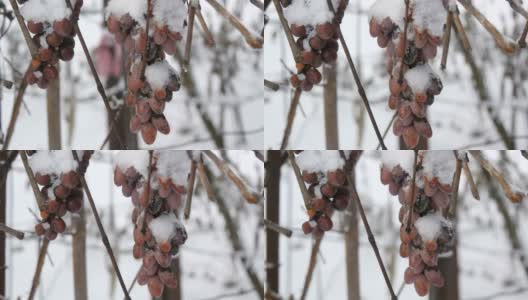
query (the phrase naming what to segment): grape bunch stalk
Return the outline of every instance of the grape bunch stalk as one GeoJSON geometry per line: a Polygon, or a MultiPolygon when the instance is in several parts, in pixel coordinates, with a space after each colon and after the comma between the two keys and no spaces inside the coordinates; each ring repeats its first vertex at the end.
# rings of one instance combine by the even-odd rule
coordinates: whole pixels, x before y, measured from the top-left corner
{"type": "Polygon", "coordinates": [[[77,22],[83,2],[83,0],[71,0],[73,11],[68,8],[65,1],[60,1],[61,7],[57,7],[55,1],[27,0],[28,1],[18,0],[23,5],[20,9],[22,15],[26,21],[29,32],[33,34],[32,38],[32,42],[37,48],[32,59],[30,68],[31,72],[28,72],[25,79],[31,85],[36,84],[40,89],[45,89],[49,86],[49,82],[58,78],[59,74],[57,67],[59,60],[69,61],[74,57],[75,37],[74,23],[77,22]]]}
{"type": "Polygon", "coordinates": [[[114,34],[117,41],[123,43],[127,53],[126,67],[128,71],[127,92],[125,99],[126,105],[135,108],[135,113],[130,122],[130,130],[134,133],[140,132],[145,143],[153,145],[158,132],[166,135],[170,133],[170,127],[164,113],[166,103],[172,101],[173,93],[178,91],[181,85],[179,74],[166,60],[166,55],[173,55],[176,51],[176,43],[182,39],[187,8],[183,0],[152,0],[144,3],[143,13],[137,15],[122,9],[127,5],[125,0],[112,0],[107,7],[107,26],[109,31],[114,34]],[[147,36],[147,24],[149,25],[147,36]]]}
{"type": "Polygon", "coordinates": [[[158,172],[158,164],[160,153],[151,154],[148,174],[142,174],[133,166],[116,166],[114,172],[114,184],[121,187],[123,195],[131,198],[134,207],[131,219],[134,225],[133,235],[134,239],[133,256],[137,259],[142,259],[142,265],[138,273],[137,280],[140,285],[148,285],[149,292],[154,297],[160,297],[165,287],[172,288],[177,287],[177,280],[171,269],[171,262],[178,255],[180,247],[184,244],[187,238],[187,234],[183,225],[178,219],[177,215],[182,203],[182,198],[186,193],[185,182],[174,182],[172,178],[164,176],[158,172]]]}
{"type": "Polygon", "coordinates": [[[437,47],[442,44],[442,40],[444,23],[447,12],[447,5],[445,1],[427,1],[421,0],[409,1],[408,11],[404,0],[397,2],[390,0],[377,0],[370,9],[370,19],[369,26],[371,36],[377,39],[379,47],[386,49],[386,63],[389,76],[389,89],[390,93],[388,104],[391,109],[396,111],[396,118],[393,125],[393,133],[397,136],[401,136],[408,147],[414,148],[418,145],[420,137],[430,139],[433,133],[427,117],[427,107],[433,104],[436,96],[440,94],[443,88],[442,80],[434,71],[429,63],[437,54],[437,47]],[[394,11],[387,11],[388,6],[394,11]]]}
{"type": "Polygon", "coordinates": [[[66,229],[66,224],[64,218],[68,212],[73,213],[78,213],[83,206],[83,191],[80,178],[85,172],[88,166],[93,151],[81,151],[78,155],[80,159],[79,165],[74,159],[71,153],[67,152],[63,154],[46,151],[28,151],[30,156],[29,163],[35,174],[35,180],[41,187],[40,192],[43,196],[44,202],[40,212],[41,221],[35,225],[35,231],[37,235],[44,236],[49,240],[55,240],[59,234],[64,233],[66,229]],[[57,160],[69,160],[63,169],[57,160]],[[58,154],[57,159],[53,159],[54,154],[58,154]]]}
{"type": "MultiPolygon", "coordinates": [[[[339,47],[338,41],[339,37],[338,32],[338,27],[343,17],[346,8],[348,4],[348,0],[331,1],[339,4],[333,7],[336,13],[329,21],[313,24],[306,20],[298,21],[294,16],[297,3],[283,3],[287,10],[287,15],[294,19],[291,23],[290,27],[292,33],[297,39],[296,41],[297,47],[301,52],[301,59],[297,62],[296,67],[297,73],[290,76],[290,82],[295,89],[299,87],[304,91],[311,91],[315,85],[319,84],[322,80],[322,75],[318,68],[324,63],[330,64],[337,60],[337,54],[339,47]],[[289,6],[291,11],[288,11],[289,6]]],[[[312,5],[309,9],[319,9],[315,5],[304,3],[308,6],[312,5]]],[[[326,4],[326,0],[320,0],[325,3],[325,9],[331,12],[329,7],[326,4]]],[[[295,0],[299,2],[303,0],[295,0]]]]}
{"type": "Polygon", "coordinates": [[[446,180],[435,176],[434,172],[426,172],[422,164],[423,160],[427,159],[427,155],[434,155],[430,153],[420,153],[416,167],[416,184],[412,182],[410,174],[399,165],[393,166],[382,165],[380,178],[382,183],[389,186],[389,192],[393,195],[397,195],[401,206],[399,213],[400,229],[400,256],[409,259],[409,265],[404,272],[404,279],[406,284],[413,284],[418,295],[425,296],[431,287],[442,287],[446,282],[438,267],[438,258],[444,255],[449,255],[454,245],[454,233],[452,225],[446,218],[447,210],[449,206],[450,196],[452,190],[451,182],[443,182],[446,180]]]}

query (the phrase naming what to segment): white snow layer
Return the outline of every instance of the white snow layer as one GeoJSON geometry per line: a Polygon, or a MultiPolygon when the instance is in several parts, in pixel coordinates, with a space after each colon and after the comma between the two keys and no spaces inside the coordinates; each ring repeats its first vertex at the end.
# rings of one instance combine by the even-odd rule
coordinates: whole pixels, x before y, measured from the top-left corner
{"type": "Polygon", "coordinates": [[[169,83],[171,74],[175,74],[174,70],[166,60],[163,60],[150,65],[145,68],[145,76],[147,80],[153,89],[162,89],[169,83]]]}
{"type": "MultiPolygon", "coordinates": [[[[291,4],[286,8],[284,13],[286,18],[290,24],[302,25],[317,24],[321,24],[332,21],[334,15],[329,8],[326,0],[293,0],[291,4]]],[[[335,11],[337,10],[340,0],[331,0],[335,11]]]]}
{"type": "Polygon", "coordinates": [[[414,160],[414,151],[410,150],[388,150],[381,152],[381,159],[382,165],[387,167],[387,168],[391,169],[399,165],[403,169],[408,173],[412,175],[414,160]]]}
{"type": "Polygon", "coordinates": [[[442,224],[450,224],[439,212],[435,213],[431,213],[417,219],[415,223],[415,226],[418,232],[422,237],[424,241],[433,240],[437,238],[441,232],[442,228],[442,224]]]}
{"type": "Polygon", "coordinates": [[[378,0],[369,8],[369,19],[374,18],[380,24],[387,16],[397,25],[402,29],[403,29],[405,13],[405,5],[404,1],[384,0],[378,0]]]}
{"type": "Polygon", "coordinates": [[[147,0],[111,0],[108,4],[106,10],[107,16],[112,14],[119,17],[128,14],[136,21],[141,24],[145,24],[145,16],[147,8],[147,0]]]}
{"type": "Polygon", "coordinates": [[[404,77],[408,84],[411,89],[415,92],[425,92],[429,87],[432,79],[439,77],[434,71],[429,64],[422,64],[408,70],[404,75],[404,77]]]}
{"type": "MultiPolygon", "coordinates": [[[[34,173],[48,174],[53,173],[59,174],[63,173],[67,173],[68,171],[75,170],[78,166],[77,162],[73,157],[71,151],[37,151],[36,153],[29,157],[28,161],[30,166],[34,173]]],[[[84,151],[77,151],[77,154],[80,160],[84,151]]]]}
{"type": "Polygon", "coordinates": [[[343,167],[345,163],[339,152],[339,151],[330,150],[328,151],[323,151],[307,150],[309,151],[304,151],[299,154],[296,159],[299,167],[301,170],[305,170],[309,172],[315,172],[320,171],[324,172],[328,171],[332,171],[343,167]]]}
{"type": "MultiPolygon", "coordinates": [[[[427,30],[431,35],[436,36],[441,36],[443,32],[443,26],[446,20],[447,12],[443,5],[442,0],[413,0],[413,22],[416,27],[422,31],[427,30]]],[[[402,1],[394,1],[397,2],[404,2],[402,1]]]]}
{"type": "Polygon", "coordinates": [[[121,151],[117,152],[114,156],[114,166],[116,166],[124,172],[130,167],[134,167],[136,170],[138,172],[146,178],[148,177],[148,170],[149,156],[148,151],[142,150],[127,150],[125,151],[121,151]]]}
{"type": "MultiPolygon", "coordinates": [[[[20,11],[25,20],[31,20],[35,22],[52,22],[57,20],[61,20],[67,18],[71,15],[71,10],[67,6],[65,0],[29,0],[20,7],[20,11]]],[[[75,1],[72,1],[72,5],[74,5],[75,1]]]]}
{"type": "Polygon", "coordinates": [[[153,17],[155,22],[161,24],[166,24],[171,31],[178,32],[183,32],[184,26],[184,22],[186,19],[187,13],[187,9],[183,0],[157,0],[154,2],[153,13],[153,17]]]}
{"type": "Polygon", "coordinates": [[[427,178],[431,179],[437,177],[440,183],[445,184],[451,184],[452,180],[456,167],[456,159],[453,151],[447,150],[440,150],[436,151],[426,151],[422,162],[423,168],[423,173],[427,178]]]}
{"type": "Polygon", "coordinates": [[[154,219],[149,223],[149,227],[154,237],[158,243],[165,241],[170,241],[175,233],[175,229],[183,226],[173,213],[164,214],[154,219]]]}
{"type": "Polygon", "coordinates": [[[157,172],[159,176],[164,177],[171,178],[172,182],[176,184],[183,185],[186,183],[191,162],[188,155],[186,151],[160,151],[156,153],[157,157],[157,172]]]}

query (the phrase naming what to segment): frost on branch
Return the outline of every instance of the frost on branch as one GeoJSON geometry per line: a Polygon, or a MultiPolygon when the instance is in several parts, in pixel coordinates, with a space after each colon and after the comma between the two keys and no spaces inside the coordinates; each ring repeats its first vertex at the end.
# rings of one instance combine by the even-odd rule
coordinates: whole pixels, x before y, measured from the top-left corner
{"type": "Polygon", "coordinates": [[[172,100],[173,92],[180,90],[180,79],[178,74],[165,59],[165,55],[173,55],[176,50],[176,42],[181,40],[187,13],[187,8],[183,0],[152,0],[152,16],[149,22],[149,30],[148,37],[146,32],[147,18],[147,1],[137,0],[112,0],[107,7],[107,22],[108,30],[113,33],[118,41],[123,42],[128,53],[127,68],[129,70],[126,100],[127,105],[135,108],[135,116],[131,118],[130,128],[133,133],[141,132],[142,137],[146,144],[154,143],[157,133],[168,134],[170,130],[170,126],[164,115],[165,103],[172,100]]]}
{"type": "Polygon", "coordinates": [[[136,259],[142,258],[143,262],[136,281],[141,285],[148,285],[149,291],[154,298],[161,295],[165,286],[173,288],[177,285],[176,278],[170,268],[172,259],[178,255],[180,246],[184,244],[187,238],[186,230],[177,217],[182,204],[182,197],[187,193],[185,188],[190,162],[189,157],[185,151],[166,151],[154,152],[152,156],[152,165],[149,165],[150,159],[149,151],[122,151],[115,155],[114,183],[122,188],[123,195],[131,198],[134,208],[132,215],[132,221],[134,225],[134,243],[133,254],[136,259]]]}
{"type": "Polygon", "coordinates": [[[332,229],[333,223],[331,218],[335,210],[341,211],[346,209],[350,200],[350,193],[348,189],[348,183],[345,170],[350,164],[354,164],[358,157],[357,152],[351,151],[344,152],[346,159],[342,158],[339,151],[302,151],[297,158],[298,164],[301,171],[303,180],[308,186],[308,191],[313,197],[308,205],[310,205],[307,211],[309,220],[303,223],[302,228],[305,234],[312,234],[317,237],[321,237],[325,232],[332,229]]]}
{"type": "Polygon", "coordinates": [[[427,138],[432,138],[432,129],[427,119],[427,106],[434,104],[434,97],[440,93],[443,87],[440,78],[429,65],[429,61],[437,55],[437,47],[441,45],[444,23],[446,18],[448,5],[447,1],[437,0],[410,0],[409,16],[407,20],[405,1],[377,0],[371,7],[369,11],[370,21],[370,34],[377,39],[378,45],[382,48],[386,48],[387,60],[387,71],[390,77],[389,84],[390,95],[388,103],[390,108],[397,111],[397,116],[393,125],[394,134],[402,137],[407,146],[414,148],[418,145],[420,137],[427,138]],[[406,19],[408,23],[407,33],[404,32],[406,19]]]}
{"type": "Polygon", "coordinates": [[[390,193],[397,196],[401,205],[399,214],[400,228],[400,256],[409,258],[409,265],[404,274],[406,284],[414,284],[417,293],[421,296],[425,296],[431,286],[440,287],[444,285],[444,278],[438,268],[438,257],[450,252],[454,243],[454,234],[452,225],[445,217],[448,208],[452,190],[451,184],[456,164],[456,157],[452,151],[423,151],[419,153],[416,167],[416,185],[413,186],[411,175],[400,166],[407,165],[403,156],[399,164],[395,156],[384,158],[381,169],[381,182],[389,187],[390,193]]]}
{"type": "Polygon", "coordinates": [[[302,54],[302,60],[297,62],[297,73],[290,78],[291,85],[296,88],[299,87],[306,91],[310,91],[314,85],[319,84],[323,78],[318,68],[324,63],[332,63],[336,61],[338,48],[338,27],[341,22],[345,10],[349,0],[332,0],[332,4],[336,14],[335,16],[328,6],[327,1],[313,0],[293,0],[289,6],[285,8],[285,16],[290,24],[292,33],[297,39],[297,46],[302,54]]]}
{"type": "Polygon", "coordinates": [[[34,56],[31,63],[31,72],[28,73],[26,80],[30,85],[37,84],[41,89],[45,89],[49,86],[49,81],[57,79],[59,75],[56,66],[59,60],[68,61],[72,59],[74,55],[74,49],[75,43],[74,39],[75,33],[73,25],[77,20],[83,1],[70,0],[73,8],[73,13],[68,7],[65,0],[29,0],[24,3],[20,9],[21,14],[27,23],[27,28],[33,35],[32,40],[37,49],[37,53],[32,53],[34,56]]]}
{"type": "Polygon", "coordinates": [[[79,212],[83,204],[83,192],[80,180],[80,175],[85,172],[88,166],[92,151],[78,151],[77,154],[80,160],[80,166],[77,162],[70,151],[34,151],[30,153],[29,164],[34,173],[37,184],[41,186],[41,192],[45,200],[43,210],[39,213],[42,219],[40,223],[35,226],[35,231],[38,236],[44,235],[48,240],[52,240],[56,239],[57,235],[64,232],[66,228],[66,224],[63,219],[67,212],[75,213],[79,212]]]}

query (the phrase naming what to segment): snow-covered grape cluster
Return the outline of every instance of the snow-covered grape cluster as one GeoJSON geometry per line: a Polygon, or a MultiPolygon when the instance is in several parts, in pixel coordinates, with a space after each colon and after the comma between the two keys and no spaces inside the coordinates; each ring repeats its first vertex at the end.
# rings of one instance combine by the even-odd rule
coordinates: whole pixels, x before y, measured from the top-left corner
{"type": "Polygon", "coordinates": [[[172,260],[179,252],[180,246],[184,244],[187,238],[187,234],[183,224],[177,219],[178,211],[182,203],[182,198],[186,193],[185,183],[187,178],[189,159],[184,151],[168,151],[154,152],[152,159],[152,165],[149,166],[149,154],[145,151],[121,151],[116,156],[116,165],[114,171],[114,183],[122,188],[123,195],[131,198],[134,208],[132,215],[132,221],[134,225],[134,241],[133,254],[136,259],[142,259],[142,265],[138,275],[137,280],[140,285],[148,285],[149,291],[153,297],[158,297],[162,294],[165,287],[175,288],[177,284],[176,279],[170,268],[172,260]],[[150,175],[150,184],[147,182],[150,175]]]}
{"type": "Polygon", "coordinates": [[[405,1],[378,0],[370,7],[370,34],[377,39],[378,45],[382,48],[386,48],[387,71],[390,77],[389,82],[390,97],[388,102],[390,108],[397,111],[397,116],[393,125],[393,131],[396,136],[402,136],[405,143],[409,148],[414,148],[418,145],[420,137],[427,138],[432,138],[432,129],[426,115],[427,107],[434,103],[434,97],[441,93],[443,87],[441,79],[434,71],[428,62],[437,55],[437,47],[442,44],[443,28],[447,13],[447,1],[433,0],[410,0],[409,15],[407,34],[404,34],[406,14],[406,8],[405,1]]]}
{"type": "Polygon", "coordinates": [[[135,107],[135,116],[131,118],[130,128],[133,133],[141,132],[142,138],[148,145],[154,143],[158,131],[163,134],[169,134],[170,126],[164,114],[165,104],[173,98],[173,92],[180,90],[180,78],[177,72],[165,59],[165,55],[173,55],[176,50],[176,42],[181,40],[187,12],[184,0],[152,0],[152,15],[149,21],[149,33],[147,38],[146,28],[147,16],[149,16],[147,1],[112,0],[107,7],[107,27],[114,35],[118,41],[123,42],[127,51],[127,62],[128,76],[126,102],[128,106],[135,107]]]}
{"type": "Polygon", "coordinates": [[[381,168],[381,183],[389,186],[389,190],[392,195],[397,195],[401,204],[399,219],[401,223],[400,232],[400,256],[409,258],[409,267],[405,270],[404,279],[407,284],[414,284],[416,292],[421,296],[426,296],[431,286],[442,287],[445,280],[438,268],[438,256],[449,254],[454,244],[454,232],[451,224],[445,217],[449,205],[452,177],[454,173],[456,159],[451,151],[431,151],[419,153],[416,169],[416,185],[414,189],[414,200],[412,182],[411,178],[413,159],[409,158],[404,162],[399,163],[393,158],[393,154],[384,154],[385,158],[381,168]]]}
{"type": "Polygon", "coordinates": [[[41,192],[45,201],[44,206],[40,212],[41,222],[35,226],[35,231],[37,235],[44,236],[49,240],[54,240],[58,235],[66,230],[66,224],[63,219],[67,212],[78,213],[83,205],[83,191],[80,179],[80,175],[85,173],[93,151],[78,151],[77,154],[80,161],[80,165],[75,159],[70,151],[30,151],[29,164],[35,175],[35,180],[41,187],[41,192]]]}
{"type": "Polygon", "coordinates": [[[344,12],[348,4],[348,0],[332,0],[332,4],[336,14],[335,16],[328,6],[327,0],[316,1],[294,0],[286,7],[285,15],[290,24],[292,34],[297,38],[296,42],[298,47],[302,53],[302,60],[296,64],[297,73],[291,76],[290,81],[293,87],[300,87],[303,91],[308,91],[312,90],[313,86],[320,83],[322,79],[321,72],[317,69],[324,63],[331,63],[336,61],[339,47],[338,40],[338,27],[341,22],[344,12]]]}
{"type": "Polygon", "coordinates": [[[31,64],[31,72],[27,72],[26,81],[31,85],[36,84],[42,89],[46,89],[50,81],[58,78],[59,74],[56,66],[59,60],[68,61],[74,57],[75,35],[74,24],[77,20],[84,0],[71,0],[73,11],[69,9],[66,3],[67,0],[30,0],[24,1],[18,0],[23,4],[20,11],[27,24],[27,28],[33,35],[32,39],[38,51],[32,59],[31,64]]]}
{"type": "Polygon", "coordinates": [[[342,211],[347,208],[350,200],[350,195],[346,173],[346,168],[357,160],[356,152],[347,152],[345,160],[338,151],[303,151],[297,157],[299,167],[302,172],[302,177],[304,181],[308,186],[309,194],[313,197],[310,202],[307,212],[309,220],[302,224],[302,229],[305,234],[312,234],[317,237],[321,236],[327,231],[332,229],[333,223],[331,218],[335,210],[342,211]]]}

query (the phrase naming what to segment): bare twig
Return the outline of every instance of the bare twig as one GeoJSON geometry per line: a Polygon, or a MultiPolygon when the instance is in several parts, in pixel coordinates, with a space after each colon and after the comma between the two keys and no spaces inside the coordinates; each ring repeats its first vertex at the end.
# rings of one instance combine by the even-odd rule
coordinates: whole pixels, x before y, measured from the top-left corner
{"type": "Polygon", "coordinates": [[[194,191],[195,179],[196,178],[197,162],[193,160],[191,162],[189,177],[188,179],[187,192],[186,201],[184,211],[184,215],[185,219],[188,219],[190,215],[192,199],[194,191]]]}
{"type": "Polygon", "coordinates": [[[401,58],[400,63],[400,67],[398,77],[398,82],[401,84],[403,80],[404,65],[404,61],[407,48],[407,38],[408,26],[411,21],[412,15],[411,17],[410,6],[410,0],[404,0],[405,4],[405,16],[404,21],[403,42],[403,48],[404,54],[401,58]]]}
{"type": "Polygon", "coordinates": [[[228,11],[216,0],[206,0],[220,15],[228,20],[243,36],[248,44],[253,48],[262,48],[264,43],[262,38],[252,33],[243,25],[239,19],[234,16],[228,11]]]}
{"type": "Polygon", "coordinates": [[[305,300],[307,295],[308,291],[316,264],[317,260],[317,255],[319,251],[322,239],[322,237],[318,237],[320,238],[316,238],[314,243],[312,247],[309,263],[306,275],[305,274],[305,279],[302,292],[300,299],[301,300],[305,300]]]}
{"type": "MultiPolygon", "coordinates": [[[[397,110],[393,115],[390,122],[389,123],[384,131],[382,138],[384,140],[386,137],[392,125],[398,114],[397,110]]],[[[379,142],[378,145],[376,149],[378,151],[381,146],[381,144],[379,142]]]]}
{"type": "Polygon", "coordinates": [[[469,41],[469,39],[460,19],[458,7],[453,14],[453,23],[455,30],[457,33],[463,48],[467,53],[471,52],[471,45],[469,41]]]}
{"type": "Polygon", "coordinates": [[[204,35],[204,37],[208,46],[212,47],[215,45],[215,41],[213,36],[205,20],[201,11],[201,7],[199,6],[198,6],[195,11],[196,16],[198,19],[199,23],[204,35]]]}
{"type": "Polygon", "coordinates": [[[466,0],[458,0],[458,2],[462,4],[467,11],[476,18],[487,31],[491,34],[495,41],[497,45],[501,50],[507,54],[513,54],[517,52],[519,48],[517,43],[511,41],[505,38],[491,22],[477,9],[473,4],[466,0]]]}
{"type": "Polygon", "coordinates": [[[510,5],[514,11],[515,11],[521,15],[528,21],[528,11],[521,6],[517,0],[506,0],[510,5]]]}
{"type": "Polygon", "coordinates": [[[38,286],[40,282],[40,277],[45,260],[46,255],[49,244],[49,240],[46,238],[44,238],[40,249],[38,258],[35,272],[33,277],[31,289],[29,295],[28,300],[33,300],[38,286]]]}
{"type": "Polygon", "coordinates": [[[210,150],[205,150],[204,153],[213,161],[223,174],[233,182],[238,189],[245,200],[249,203],[254,204],[259,202],[260,198],[258,194],[249,190],[246,183],[237,175],[227,163],[218,157],[215,153],[210,150]]]}
{"type": "MultiPolygon", "coordinates": [[[[351,195],[354,200],[357,204],[363,224],[366,230],[368,237],[368,239],[376,256],[379,265],[383,275],[385,281],[390,293],[392,300],[396,300],[399,298],[395,294],[392,286],[382,259],[380,253],[378,246],[377,246],[375,238],[372,232],[368,221],[363,207],[358,193],[356,189],[355,184],[350,184],[349,186],[351,191],[351,195]]],[[[354,182],[351,174],[347,174],[347,180],[350,182],[354,182]]]]}
{"type": "Polygon", "coordinates": [[[188,15],[188,24],[186,42],[185,47],[184,58],[183,63],[184,61],[184,67],[186,70],[188,66],[190,61],[192,45],[194,26],[194,22],[196,13],[196,9],[194,5],[190,4],[189,6],[188,15]]]}
{"type": "Polygon", "coordinates": [[[446,24],[444,36],[442,53],[441,62],[441,69],[444,70],[446,69],[447,60],[449,51],[451,37],[451,33],[453,21],[453,13],[452,11],[448,11],[446,24]]]}
{"type": "MultiPolygon", "coordinates": [[[[81,172],[79,172],[81,184],[84,190],[89,202],[90,206],[98,227],[101,237],[103,243],[107,251],[120,284],[126,299],[131,299],[129,295],[120,271],[111,246],[104,228],[101,221],[100,217],[94,202],[92,195],[85,178],[84,174],[81,172]]],[[[79,165],[80,161],[76,151],[72,151],[72,155],[79,165]]]]}
{"type": "MultiPolygon", "coordinates": [[[[83,49],[85,55],[92,74],[96,83],[97,89],[105,105],[108,114],[113,123],[117,122],[114,116],[114,114],[111,108],[104,88],[102,84],[99,76],[97,72],[89,51],[81,31],[78,24],[78,20],[73,20],[73,26],[75,31],[83,49]]],[[[118,142],[123,149],[127,149],[126,145],[123,142],[117,131],[118,125],[114,123],[114,126],[110,128],[115,130],[111,131],[114,133],[116,137],[118,142]]],[[[72,9],[71,0],[65,0],[68,7],[72,9]]]]}
{"type": "Polygon", "coordinates": [[[43,195],[41,192],[35,179],[34,173],[29,165],[28,159],[25,150],[20,150],[19,153],[21,158],[31,186],[37,202],[40,211],[44,211],[45,209],[45,200],[43,195]]]}
{"type": "Polygon", "coordinates": [[[251,3],[257,7],[258,8],[264,11],[264,3],[262,1],[258,0],[250,0],[250,4],[251,3]]]}
{"type": "Polygon", "coordinates": [[[287,122],[286,126],[284,130],[283,136],[280,149],[284,150],[287,148],[289,139],[293,125],[296,114],[297,108],[299,104],[302,91],[300,88],[296,88],[291,101],[287,117],[287,122]]]}
{"type": "Polygon", "coordinates": [[[295,156],[293,152],[294,151],[289,150],[288,152],[287,150],[288,157],[296,178],[301,192],[302,194],[305,205],[306,210],[309,210],[311,207],[311,202],[312,196],[306,187],[303,180],[301,172],[296,162],[295,156]]]}
{"type": "MultiPolygon", "coordinates": [[[[149,51],[150,41],[149,34],[152,16],[153,7],[152,2],[152,0],[147,0],[147,9],[145,19],[146,17],[145,32],[145,49],[142,51],[141,56],[140,75],[139,79],[145,79],[145,72],[147,65],[147,56],[149,51]]],[[[140,34],[139,39],[141,39],[141,35],[140,34]]]]}
{"type": "Polygon", "coordinates": [[[418,151],[414,149],[414,157],[413,170],[411,186],[411,197],[410,212],[410,216],[408,219],[406,226],[406,231],[408,234],[411,230],[411,220],[413,219],[414,209],[413,209],[415,201],[416,185],[416,177],[418,158],[418,151]]]}
{"type": "Polygon", "coordinates": [[[469,167],[468,162],[469,161],[467,155],[466,156],[462,161],[462,167],[466,178],[470,187],[471,192],[473,196],[476,200],[480,200],[480,196],[479,193],[478,188],[475,182],[471,171],[469,167]]]}
{"type": "Polygon", "coordinates": [[[277,83],[273,82],[269,80],[264,79],[264,85],[265,87],[274,91],[278,91],[280,89],[280,85],[277,83]]]}
{"type": "Polygon", "coordinates": [[[31,71],[31,63],[27,69],[21,81],[19,86],[17,95],[16,95],[11,114],[10,119],[6,133],[5,141],[3,145],[2,150],[6,150],[9,146],[9,144],[13,135],[14,130],[20,111],[23,102],[23,98],[28,84],[26,78],[31,71]]]}
{"type": "Polygon", "coordinates": [[[520,48],[526,48],[527,44],[527,41],[526,41],[528,34],[528,21],[527,21],[519,39],[518,42],[520,48]]]}
{"type": "Polygon", "coordinates": [[[29,50],[32,57],[36,57],[38,54],[38,49],[32,39],[24,20],[21,14],[17,3],[16,0],[9,0],[13,9],[13,11],[15,15],[20,27],[29,50]]]}
{"type": "Polygon", "coordinates": [[[279,19],[282,25],[283,29],[285,33],[294,59],[296,63],[298,63],[302,61],[301,56],[301,52],[294,39],[293,35],[292,35],[290,27],[284,15],[282,7],[278,0],[273,0],[274,5],[276,9],[279,19]]]}
{"type": "Polygon", "coordinates": [[[215,200],[215,196],[214,191],[209,181],[205,168],[203,161],[202,155],[200,153],[200,158],[197,163],[197,169],[200,180],[206,192],[209,199],[210,200],[214,201],[215,200]]]}
{"type": "Polygon", "coordinates": [[[253,152],[256,158],[260,160],[261,162],[265,163],[265,161],[264,156],[260,150],[253,150],[253,152]]]}
{"type": "MultiPolygon", "coordinates": [[[[336,24],[340,42],[342,46],[350,68],[352,72],[354,79],[358,89],[358,92],[362,99],[373,127],[379,143],[383,150],[388,150],[384,143],[383,138],[381,134],[374,116],[368,99],[362,83],[360,79],[359,74],[355,66],[347,45],[341,30],[340,24],[336,24]]],[[[335,16],[335,11],[332,5],[331,1],[327,1],[329,6],[335,16]]]]}
{"type": "Polygon", "coordinates": [[[9,234],[15,237],[20,240],[23,240],[25,235],[24,232],[19,231],[8,226],[2,223],[0,223],[0,232],[4,232],[9,234]]]}
{"type": "Polygon", "coordinates": [[[453,192],[451,204],[448,211],[448,215],[452,217],[455,216],[458,199],[459,193],[460,180],[461,176],[463,163],[461,159],[459,159],[458,155],[456,150],[453,150],[456,161],[456,164],[455,173],[454,173],[452,186],[453,188],[453,192]]]}
{"type": "Polygon", "coordinates": [[[503,174],[499,171],[486,159],[484,157],[480,151],[476,150],[469,150],[470,154],[478,161],[482,168],[483,168],[497,181],[508,198],[514,203],[518,203],[522,201],[527,195],[519,191],[514,190],[508,181],[505,179],[503,174]]]}
{"type": "Polygon", "coordinates": [[[289,238],[291,237],[293,233],[292,230],[285,228],[275,223],[270,220],[264,218],[263,223],[265,226],[267,228],[283,235],[289,238]]]}

